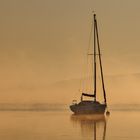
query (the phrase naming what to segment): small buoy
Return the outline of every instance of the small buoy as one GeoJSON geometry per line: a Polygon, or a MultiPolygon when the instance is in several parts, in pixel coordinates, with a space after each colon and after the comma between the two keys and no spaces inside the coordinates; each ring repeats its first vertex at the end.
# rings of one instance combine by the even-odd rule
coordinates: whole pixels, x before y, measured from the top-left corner
{"type": "Polygon", "coordinates": [[[107,116],[111,114],[110,113],[109,111],[106,111],[106,114],[107,116]]]}

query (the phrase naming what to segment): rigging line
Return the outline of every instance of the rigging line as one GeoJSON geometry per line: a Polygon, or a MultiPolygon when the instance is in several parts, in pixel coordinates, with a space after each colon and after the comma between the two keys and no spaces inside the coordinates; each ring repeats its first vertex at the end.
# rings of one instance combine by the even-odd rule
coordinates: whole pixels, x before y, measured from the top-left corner
{"type": "Polygon", "coordinates": [[[92,80],[94,68],[93,64],[93,60],[92,56],[93,58],[93,53],[90,52],[90,47],[92,52],[93,50],[92,51],[93,47],[92,49],[93,43],[93,38],[92,40],[93,34],[93,30],[94,20],[94,16],[92,16],[91,28],[89,36],[88,48],[87,53],[87,57],[88,55],[87,60],[87,68],[91,70],[91,73],[88,69],[89,75],[87,75],[87,81],[89,82],[88,86],[89,84],[88,89],[89,91],[94,92],[92,90],[94,89],[91,90],[93,79],[92,80]]]}
{"type": "Polygon", "coordinates": [[[94,60],[90,57],[90,59],[87,55],[86,57],[86,59],[85,63],[86,67],[84,69],[84,73],[83,78],[81,75],[80,82],[80,90],[87,92],[93,92],[93,88],[91,89],[93,82],[93,77],[92,79],[93,75],[93,61],[92,63],[90,62],[94,60]],[[92,71],[91,69],[92,66],[92,71]]]}
{"type": "Polygon", "coordinates": [[[93,29],[93,25],[94,17],[92,17],[92,21],[91,24],[92,22],[91,26],[91,30],[90,31],[88,44],[87,55],[89,54],[90,46],[91,41],[92,37],[93,29]]]}
{"type": "Polygon", "coordinates": [[[85,74],[81,74],[82,76],[81,75],[80,82],[80,87],[78,91],[81,92],[83,92],[84,87],[83,89],[84,85],[84,82],[83,84],[84,77],[82,77],[83,75],[85,74]]]}
{"type": "MultiPolygon", "coordinates": [[[[91,23],[91,28],[89,36],[88,47],[86,57],[87,55],[86,60],[86,67],[88,68],[89,59],[88,55],[89,57],[88,53],[89,55],[91,41],[92,40],[93,26],[93,22],[94,18],[92,16],[92,23],[91,21],[92,25],[91,23]]],[[[88,88],[85,83],[86,83],[86,79],[88,79],[88,77],[89,77],[87,73],[89,73],[85,70],[84,74],[83,75],[83,79],[82,81],[82,77],[81,80],[82,82],[83,81],[83,83],[81,82],[82,88],[83,86],[83,90],[87,90],[88,88]]],[[[93,70],[93,65],[92,68],[93,70]]],[[[93,63],[92,62],[92,64],[93,64],[93,63]]]]}
{"type": "Polygon", "coordinates": [[[89,58],[87,54],[86,58],[87,56],[86,60],[86,64],[85,75],[85,82],[84,80],[85,84],[84,82],[85,86],[85,91],[88,92],[89,88],[89,83],[88,85],[89,77],[89,58]]]}
{"type": "Polygon", "coordinates": [[[74,97],[78,94],[82,92],[83,92],[84,88],[84,79],[83,75],[85,75],[85,70],[81,72],[81,77],[78,79],[80,79],[79,82],[79,89],[78,87],[76,94],[75,92],[74,97]]]}
{"type": "MultiPolygon", "coordinates": [[[[81,82],[80,80],[81,84],[80,87],[81,85],[80,89],[82,86],[82,91],[85,91],[83,90],[87,91],[89,89],[89,85],[88,82],[90,79],[88,78],[90,78],[88,74],[89,72],[89,58],[87,54],[86,57],[85,61],[86,60],[85,62],[85,66],[83,74],[81,77],[81,82]]],[[[90,67],[90,69],[91,69],[91,68],[90,67]]]]}
{"type": "Polygon", "coordinates": [[[86,84],[85,84],[88,76],[87,75],[87,69],[86,69],[88,66],[88,56],[86,55],[85,57],[87,58],[83,60],[87,60],[83,62],[85,63],[84,66],[85,66],[84,70],[81,74],[80,83],[80,89],[78,90],[82,90],[83,93],[84,89],[86,92],[87,89],[86,84]]]}
{"type": "Polygon", "coordinates": [[[97,37],[97,43],[99,56],[100,69],[101,73],[102,84],[103,90],[104,100],[106,104],[106,95],[104,81],[103,74],[102,63],[100,51],[100,46],[98,32],[97,21],[95,21],[95,26],[97,37]]]}
{"type": "MultiPolygon", "coordinates": [[[[86,80],[85,80],[88,76],[86,70],[84,70],[83,74],[80,75],[82,75],[80,79],[80,86],[78,90],[80,93],[81,89],[82,91],[87,89],[86,85],[85,87],[86,80]]],[[[86,62],[85,63],[87,64],[85,64],[87,68],[88,64],[88,55],[90,48],[90,44],[92,35],[93,25],[93,22],[90,22],[92,23],[91,26],[91,28],[89,36],[88,47],[86,57],[86,62]]],[[[92,16],[92,21],[93,21],[94,18],[92,16]]]]}
{"type": "Polygon", "coordinates": [[[88,92],[93,92],[93,87],[92,89],[93,85],[92,86],[93,83],[93,77],[92,79],[93,75],[93,68],[91,71],[91,68],[93,65],[92,66],[93,62],[92,63],[93,59],[90,57],[88,60],[88,74],[89,74],[87,78],[88,90],[88,92]]]}

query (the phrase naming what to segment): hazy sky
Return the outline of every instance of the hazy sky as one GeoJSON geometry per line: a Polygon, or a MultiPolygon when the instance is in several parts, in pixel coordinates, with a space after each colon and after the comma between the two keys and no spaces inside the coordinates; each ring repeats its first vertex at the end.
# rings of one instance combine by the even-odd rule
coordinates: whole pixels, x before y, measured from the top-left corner
{"type": "Polygon", "coordinates": [[[72,79],[81,77],[85,56],[87,50],[92,17],[92,10],[96,11],[97,15],[103,60],[104,72],[107,75],[119,75],[135,73],[140,73],[140,67],[139,63],[140,59],[140,25],[140,0],[71,0],[1,0],[0,3],[0,96],[1,94],[0,101],[11,101],[23,99],[28,101],[46,97],[48,94],[44,90],[43,97],[39,91],[34,95],[29,92],[26,95],[26,90],[30,89],[42,89],[48,84],[58,81],[72,79]]]}

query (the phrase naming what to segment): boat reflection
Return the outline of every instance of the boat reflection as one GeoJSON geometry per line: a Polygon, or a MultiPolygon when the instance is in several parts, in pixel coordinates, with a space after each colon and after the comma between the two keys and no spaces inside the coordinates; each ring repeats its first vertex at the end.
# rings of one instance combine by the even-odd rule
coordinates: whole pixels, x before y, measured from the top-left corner
{"type": "Polygon", "coordinates": [[[94,137],[94,140],[105,140],[106,134],[106,119],[104,115],[73,115],[75,114],[71,115],[71,122],[73,123],[74,127],[80,126],[81,128],[82,137],[83,136],[94,137]]]}

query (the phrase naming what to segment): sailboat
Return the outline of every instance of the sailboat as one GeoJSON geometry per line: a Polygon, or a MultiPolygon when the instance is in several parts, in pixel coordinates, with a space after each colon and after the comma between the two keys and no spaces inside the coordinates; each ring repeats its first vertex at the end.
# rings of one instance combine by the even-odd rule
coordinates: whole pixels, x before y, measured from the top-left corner
{"type": "MultiPolygon", "coordinates": [[[[94,92],[93,94],[85,93],[83,92],[81,95],[81,101],[79,103],[73,102],[72,106],[71,104],[70,107],[71,111],[75,113],[73,114],[104,114],[106,110],[107,106],[106,92],[105,89],[104,78],[103,73],[102,62],[100,50],[100,45],[99,40],[98,31],[96,15],[94,12],[93,17],[93,29],[94,35],[93,40],[94,38],[93,49],[93,53],[87,55],[92,55],[93,57],[93,67],[94,65],[93,71],[94,75],[93,78],[94,84],[93,90],[94,88],[94,92]],[[104,101],[105,102],[101,103],[98,101],[97,100],[97,69],[97,59],[99,59],[99,66],[101,78],[102,87],[103,93],[104,101]],[[83,100],[83,98],[84,96],[92,98],[92,100],[83,100]]],[[[108,111],[107,113],[109,113],[108,111]]]]}

